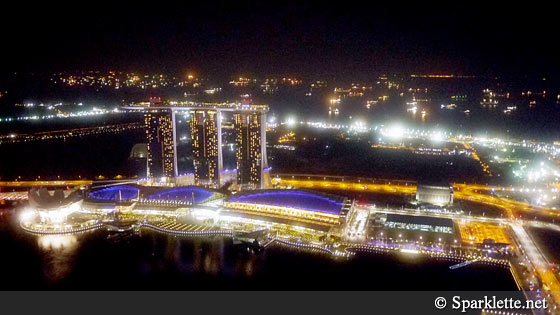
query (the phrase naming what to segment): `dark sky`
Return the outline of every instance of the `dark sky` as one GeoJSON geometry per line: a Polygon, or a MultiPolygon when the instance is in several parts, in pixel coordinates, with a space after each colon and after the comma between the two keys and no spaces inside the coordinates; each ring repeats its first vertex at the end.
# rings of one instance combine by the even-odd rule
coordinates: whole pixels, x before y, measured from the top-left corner
{"type": "Polygon", "coordinates": [[[23,2],[6,11],[1,19],[4,69],[23,71],[84,70],[91,69],[193,71],[211,74],[277,74],[320,75],[328,74],[366,76],[380,72],[483,74],[531,74],[546,75],[560,73],[555,45],[559,28],[553,17],[557,9],[526,2],[515,7],[477,4],[469,5],[450,0],[448,4],[407,4],[401,1],[393,1],[394,5],[379,6],[340,1],[336,4],[317,2],[216,2],[206,1],[175,3],[152,1],[148,3],[130,2],[126,4],[111,2],[74,1],[55,4],[46,0],[42,3],[23,2]]]}

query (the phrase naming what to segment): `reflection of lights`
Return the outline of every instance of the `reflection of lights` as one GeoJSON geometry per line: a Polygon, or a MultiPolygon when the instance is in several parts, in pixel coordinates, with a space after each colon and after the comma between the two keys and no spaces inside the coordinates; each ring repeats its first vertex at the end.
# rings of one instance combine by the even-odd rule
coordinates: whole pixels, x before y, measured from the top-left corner
{"type": "Polygon", "coordinates": [[[76,236],[72,235],[42,235],[38,237],[38,242],[39,246],[43,249],[61,249],[73,247],[77,242],[76,236]]]}
{"type": "Polygon", "coordinates": [[[410,254],[418,254],[419,252],[418,250],[412,249],[401,248],[400,251],[400,252],[410,254]]]}

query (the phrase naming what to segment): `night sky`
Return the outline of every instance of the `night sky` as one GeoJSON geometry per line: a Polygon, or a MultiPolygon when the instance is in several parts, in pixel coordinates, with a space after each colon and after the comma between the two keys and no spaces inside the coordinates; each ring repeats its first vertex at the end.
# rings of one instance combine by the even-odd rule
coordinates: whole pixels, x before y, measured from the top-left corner
{"type": "Polygon", "coordinates": [[[553,75],[559,72],[560,62],[555,55],[558,30],[554,17],[554,8],[524,3],[515,7],[477,4],[467,5],[454,1],[445,5],[407,4],[396,0],[395,5],[377,6],[343,1],[336,4],[287,2],[217,2],[201,1],[181,4],[156,1],[115,5],[115,2],[66,2],[55,4],[46,2],[22,2],[6,12],[0,22],[3,32],[4,69],[16,71],[103,70],[192,71],[213,75],[262,75],[266,74],[333,75],[362,78],[381,72],[478,74],[482,75],[553,75]]]}

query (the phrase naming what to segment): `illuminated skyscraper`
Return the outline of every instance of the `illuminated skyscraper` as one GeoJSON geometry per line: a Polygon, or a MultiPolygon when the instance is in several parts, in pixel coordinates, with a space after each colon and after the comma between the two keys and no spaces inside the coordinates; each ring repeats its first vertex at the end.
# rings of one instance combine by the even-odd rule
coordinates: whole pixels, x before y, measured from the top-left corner
{"type": "Polygon", "coordinates": [[[159,98],[152,98],[149,103],[145,102],[122,107],[126,110],[140,110],[144,112],[148,153],[147,164],[147,173],[149,178],[159,179],[164,177],[176,182],[178,177],[177,158],[177,133],[175,119],[176,113],[190,111],[190,129],[192,144],[192,152],[194,171],[194,185],[204,185],[219,188],[223,166],[221,120],[223,111],[232,112],[234,116],[234,123],[236,132],[237,182],[239,189],[260,189],[271,185],[267,170],[266,141],[266,114],[269,108],[265,105],[248,105],[236,103],[179,103],[161,102],[159,98]]]}
{"type": "Polygon", "coordinates": [[[149,178],[153,178],[172,177],[176,176],[175,143],[175,137],[174,114],[171,110],[163,109],[149,110],[144,116],[146,130],[148,155],[147,160],[147,173],[149,178]]]}
{"type": "Polygon", "coordinates": [[[264,169],[266,165],[266,115],[259,113],[234,113],[234,121],[236,133],[236,150],[237,172],[237,184],[239,188],[246,189],[256,189],[263,188],[264,182],[264,169]]]}
{"type": "Polygon", "coordinates": [[[219,111],[213,110],[193,110],[191,113],[191,120],[190,124],[193,153],[194,175],[195,184],[200,185],[208,185],[216,187],[220,186],[220,172],[222,168],[221,139],[221,117],[219,111]]]}

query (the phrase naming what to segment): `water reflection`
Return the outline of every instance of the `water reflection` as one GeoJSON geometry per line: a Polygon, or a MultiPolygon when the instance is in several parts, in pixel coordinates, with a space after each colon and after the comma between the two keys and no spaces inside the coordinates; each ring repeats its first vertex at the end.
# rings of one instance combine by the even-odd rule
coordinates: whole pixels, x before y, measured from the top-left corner
{"type": "MultiPolygon", "coordinates": [[[[236,246],[227,238],[198,238],[176,237],[150,232],[124,237],[107,239],[105,231],[97,231],[87,234],[34,236],[27,234],[38,256],[24,257],[18,254],[14,259],[19,263],[12,265],[5,265],[13,270],[13,282],[21,280],[14,275],[29,274],[29,279],[24,288],[47,285],[43,288],[82,289],[151,289],[163,288],[186,289],[337,289],[425,288],[428,282],[431,289],[458,289],[510,289],[516,287],[508,271],[487,266],[475,266],[450,273],[448,268],[449,262],[423,258],[419,256],[395,255],[358,255],[347,261],[335,261],[327,254],[300,250],[278,244],[271,245],[263,252],[254,254],[242,246],[236,246]],[[29,264],[34,257],[41,260],[29,264]]],[[[21,247],[21,243],[13,241],[12,246],[21,247]]],[[[13,283],[6,286],[16,288],[13,283]]]]}
{"type": "Polygon", "coordinates": [[[39,235],[38,238],[38,243],[41,249],[48,251],[61,251],[70,250],[76,247],[77,241],[76,236],[72,235],[39,235]]]}
{"type": "Polygon", "coordinates": [[[151,235],[151,238],[164,241],[159,244],[165,248],[163,250],[166,263],[181,272],[211,275],[215,276],[220,275],[252,277],[256,269],[255,264],[259,262],[260,255],[256,255],[250,252],[246,252],[244,248],[240,247],[228,247],[229,240],[225,239],[189,239],[174,237],[166,237],[162,239],[160,235],[151,235]]]}
{"type": "Polygon", "coordinates": [[[37,240],[39,248],[41,249],[44,254],[44,260],[43,269],[45,277],[48,281],[56,282],[64,278],[72,269],[76,251],[79,246],[77,236],[73,235],[40,235],[37,240]]]}
{"type": "Polygon", "coordinates": [[[196,241],[193,248],[194,264],[194,270],[207,274],[211,274],[214,275],[219,274],[222,270],[222,258],[223,256],[222,241],[214,242],[206,242],[196,241]]]}
{"type": "Polygon", "coordinates": [[[255,271],[255,267],[256,257],[255,255],[247,255],[243,257],[245,259],[241,259],[238,261],[237,272],[240,274],[247,277],[251,277],[255,271]]]}

